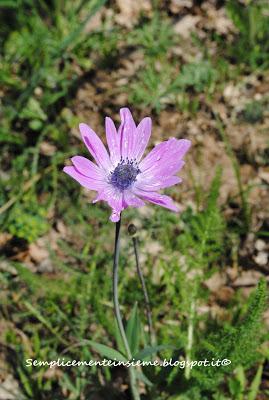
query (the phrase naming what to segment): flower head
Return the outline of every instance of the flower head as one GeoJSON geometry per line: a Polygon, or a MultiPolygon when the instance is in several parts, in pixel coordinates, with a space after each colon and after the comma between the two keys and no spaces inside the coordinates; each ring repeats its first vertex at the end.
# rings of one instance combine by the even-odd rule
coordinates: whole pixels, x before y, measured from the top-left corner
{"type": "Polygon", "coordinates": [[[79,125],[83,141],[94,159],[96,164],[84,157],[76,156],[71,159],[73,164],[64,168],[64,172],[68,174],[86,188],[98,192],[95,202],[102,200],[106,201],[112,209],[111,221],[116,222],[120,219],[121,211],[128,207],[140,207],[145,205],[144,200],[156,204],[174,211],[179,211],[169,196],[158,193],[158,190],[169,187],[181,182],[181,178],[175,175],[184,165],[183,157],[192,144],[189,140],[172,138],[157,145],[142,159],[151,134],[151,119],[146,117],[136,126],[129,109],[125,108],[120,110],[121,123],[118,132],[111,118],[107,117],[105,122],[106,126],[106,137],[109,150],[109,154],[97,134],[87,125],[83,123],[79,125]]]}

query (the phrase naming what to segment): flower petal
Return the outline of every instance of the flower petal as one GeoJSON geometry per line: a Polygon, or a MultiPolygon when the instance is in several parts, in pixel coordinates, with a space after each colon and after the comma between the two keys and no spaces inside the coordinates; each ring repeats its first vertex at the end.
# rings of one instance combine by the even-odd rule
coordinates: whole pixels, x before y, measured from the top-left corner
{"type": "Polygon", "coordinates": [[[119,212],[115,210],[113,210],[110,217],[110,220],[115,223],[116,221],[117,223],[120,219],[120,214],[121,216],[120,212],[119,212]]]}
{"type": "Polygon", "coordinates": [[[177,176],[170,176],[172,177],[165,178],[160,186],[159,190],[160,189],[162,189],[167,188],[173,186],[182,182],[182,178],[181,178],[177,176]]]}
{"type": "Polygon", "coordinates": [[[144,201],[142,200],[138,197],[130,190],[125,190],[123,194],[123,201],[126,209],[128,206],[132,207],[137,208],[141,207],[145,205],[144,201]]]}
{"type": "Polygon", "coordinates": [[[121,155],[124,159],[128,157],[130,160],[132,152],[134,140],[134,136],[136,128],[136,126],[131,113],[129,109],[127,108],[122,108],[121,110],[120,108],[121,124],[118,131],[118,132],[120,139],[120,151],[121,155]]]}
{"type": "Polygon", "coordinates": [[[163,175],[172,175],[185,164],[181,161],[185,154],[191,146],[191,142],[189,140],[183,139],[178,140],[174,138],[172,138],[167,141],[165,141],[155,146],[151,152],[143,159],[138,168],[143,172],[154,171],[154,176],[161,171],[163,171],[163,175]]]}
{"type": "Polygon", "coordinates": [[[93,200],[94,203],[101,200],[106,201],[111,208],[112,208],[113,212],[110,218],[112,222],[117,222],[119,219],[121,211],[125,208],[126,208],[123,203],[123,193],[120,191],[116,189],[111,185],[110,184],[106,184],[103,188],[98,194],[98,195],[94,201],[93,200]]]}
{"type": "Polygon", "coordinates": [[[136,129],[135,133],[134,144],[131,156],[131,158],[137,160],[135,161],[139,162],[145,150],[151,135],[151,127],[152,125],[151,118],[147,117],[141,121],[136,129]]]}
{"type": "Polygon", "coordinates": [[[178,207],[173,203],[172,199],[168,196],[157,193],[156,192],[144,191],[140,189],[137,188],[133,190],[135,194],[141,197],[145,200],[150,202],[161,206],[171,210],[177,212],[179,211],[178,207]]]}
{"type": "Polygon", "coordinates": [[[97,135],[89,126],[83,123],[82,123],[78,125],[84,142],[89,151],[96,161],[98,165],[102,168],[107,170],[111,168],[111,163],[106,149],[100,138],[97,135]]]}
{"type": "Polygon", "coordinates": [[[105,121],[106,131],[106,138],[109,149],[111,162],[115,165],[119,162],[121,157],[120,146],[120,135],[118,135],[115,125],[111,118],[107,117],[106,117],[105,121]]]}
{"type": "Polygon", "coordinates": [[[180,177],[176,176],[162,177],[158,179],[155,178],[157,177],[153,177],[147,178],[146,174],[141,173],[143,174],[139,175],[139,179],[135,183],[135,188],[137,188],[146,191],[155,191],[161,189],[167,188],[182,182],[182,180],[180,177]]]}
{"type": "Polygon", "coordinates": [[[68,166],[64,167],[63,171],[74,179],[78,182],[84,187],[91,190],[97,190],[97,191],[102,189],[105,183],[103,181],[94,179],[81,174],[75,167],[71,166],[68,166]]]}
{"type": "Polygon", "coordinates": [[[81,156],[75,156],[70,159],[75,167],[81,174],[96,180],[103,180],[104,182],[105,176],[104,171],[102,170],[95,164],[86,158],[81,156]]]}

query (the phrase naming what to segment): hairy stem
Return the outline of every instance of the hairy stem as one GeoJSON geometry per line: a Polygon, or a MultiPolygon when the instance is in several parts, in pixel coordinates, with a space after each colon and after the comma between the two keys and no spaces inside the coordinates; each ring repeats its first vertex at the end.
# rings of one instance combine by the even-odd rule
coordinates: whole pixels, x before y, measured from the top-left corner
{"type": "Polygon", "coordinates": [[[138,249],[137,237],[135,235],[132,239],[135,256],[136,261],[136,265],[137,271],[142,288],[143,293],[145,302],[145,309],[147,317],[149,331],[150,341],[151,346],[154,346],[156,341],[155,339],[155,335],[153,327],[151,310],[149,298],[142,270],[140,266],[139,258],[138,249]]]}
{"type": "MultiPolygon", "coordinates": [[[[118,296],[118,267],[119,263],[120,243],[120,233],[121,219],[116,223],[115,240],[114,256],[113,271],[113,295],[114,309],[117,322],[118,326],[128,359],[132,361],[132,356],[124,328],[120,311],[118,296]]],[[[130,384],[133,397],[134,400],[140,400],[140,396],[137,387],[136,376],[134,367],[129,367],[129,372],[130,384]]]]}

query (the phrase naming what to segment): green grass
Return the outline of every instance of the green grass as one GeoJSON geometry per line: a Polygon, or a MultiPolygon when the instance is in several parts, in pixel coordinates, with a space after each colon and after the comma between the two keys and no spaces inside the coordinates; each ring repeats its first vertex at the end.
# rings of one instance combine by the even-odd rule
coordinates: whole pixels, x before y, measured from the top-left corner
{"type": "Polygon", "coordinates": [[[228,54],[232,57],[235,57],[241,64],[242,62],[252,69],[257,68],[263,68],[268,67],[268,55],[267,57],[268,47],[269,30],[268,23],[268,14],[269,6],[267,2],[263,0],[253,1],[249,1],[246,5],[235,0],[229,0],[226,7],[228,14],[238,30],[237,39],[228,50],[228,54]]]}

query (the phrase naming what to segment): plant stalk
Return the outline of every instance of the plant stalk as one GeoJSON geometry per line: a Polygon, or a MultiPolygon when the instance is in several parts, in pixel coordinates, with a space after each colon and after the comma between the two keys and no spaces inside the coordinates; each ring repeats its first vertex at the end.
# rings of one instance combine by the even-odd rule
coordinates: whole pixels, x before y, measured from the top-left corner
{"type": "Polygon", "coordinates": [[[137,236],[133,236],[132,239],[135,257],[136,263],[136,267],[139,278],[141,284],[145,302],[145,308],[147,319],[149,331],[150,341],[151,346],[154,346],[156,343],[155,335],[153,327],[151,310],[149,298],[147,289],[142,270],[140,266],[138,250],[137,236]]]}
{"type": "MultiPolygon", "coordinates": [[[[115,238],[114,256],[113,269],[113,295],[114,309],[117,322],[118,326],[123,342],[125,348],[126,354],[129,360],[132,360],[132,356],[124,328],[120,311],[118,296],[118,268],[119,264],[120,242],[120,235],[121,219],[116,223],[115,238]]],[[[130,384],[132,395],[134,400],[140,400],[140,396],[137,387],[137,383],[135,370],[132,366],[128,368],[129,372],[130,384]]]]}

